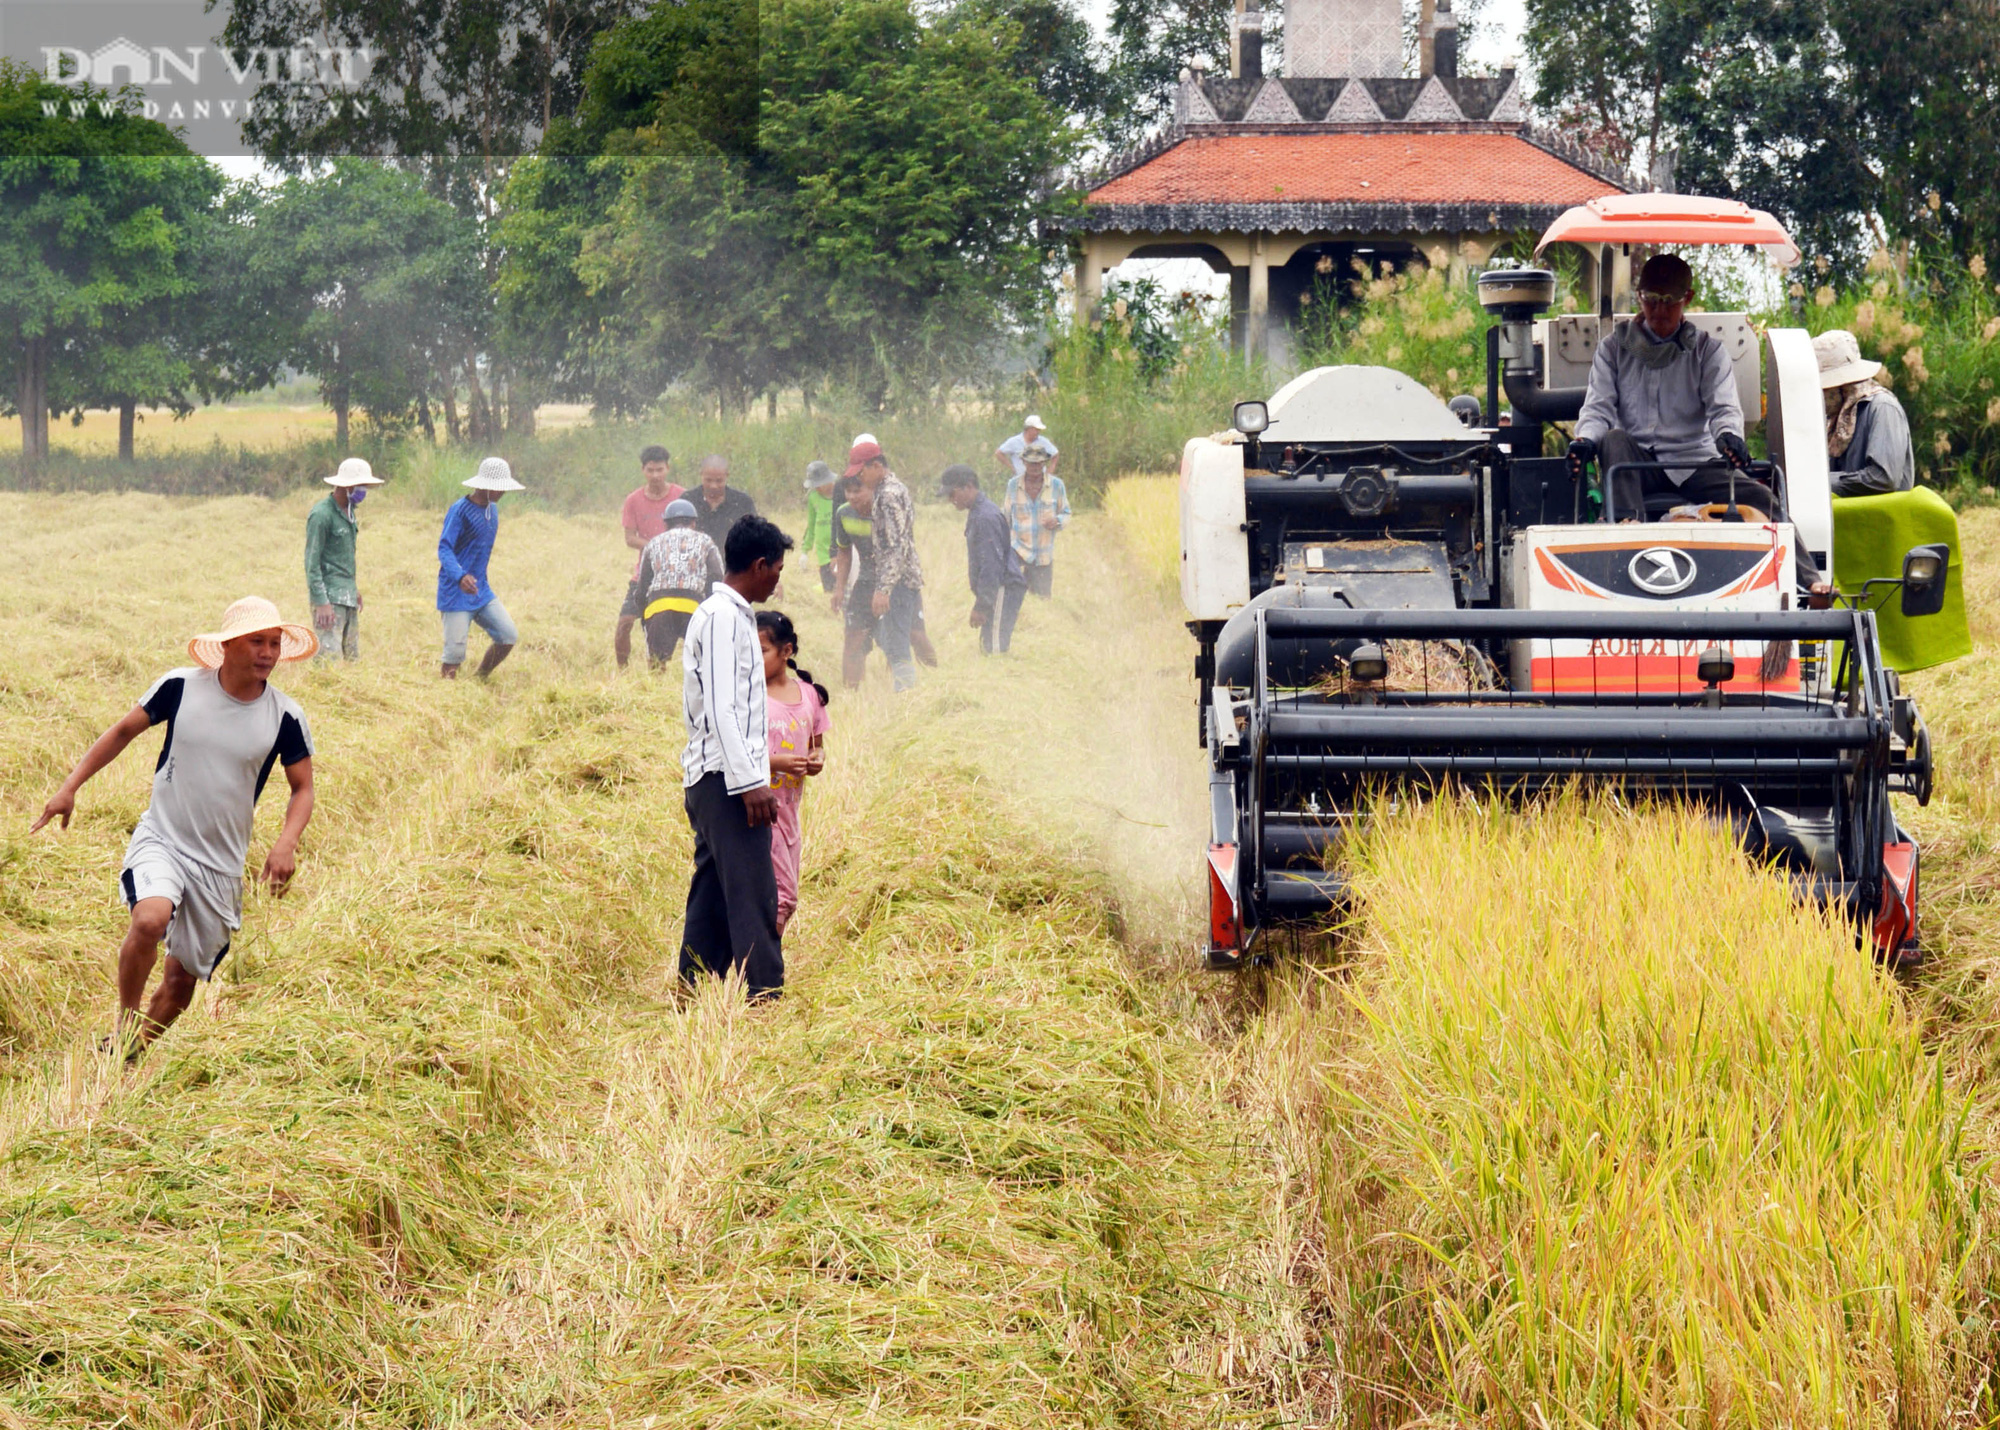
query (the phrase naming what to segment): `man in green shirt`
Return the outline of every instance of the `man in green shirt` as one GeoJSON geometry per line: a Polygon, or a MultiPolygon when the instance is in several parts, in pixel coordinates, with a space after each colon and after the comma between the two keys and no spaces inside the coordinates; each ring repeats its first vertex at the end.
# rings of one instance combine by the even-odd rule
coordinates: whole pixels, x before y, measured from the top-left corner
{"type": "Polygon", "coordinates": [[[339,656],[351,661],[359,659],[358,620],[361,601],[356,582],[355,546],[358,527],[355,511],[369,487],[381,484],[364,458],[348,458],[342,462],[336,474],[323,479],[335,490],[312,508],[307,521],[304,565],[315,626],[319,634],[319,660],[330,660],[339,656]]]}

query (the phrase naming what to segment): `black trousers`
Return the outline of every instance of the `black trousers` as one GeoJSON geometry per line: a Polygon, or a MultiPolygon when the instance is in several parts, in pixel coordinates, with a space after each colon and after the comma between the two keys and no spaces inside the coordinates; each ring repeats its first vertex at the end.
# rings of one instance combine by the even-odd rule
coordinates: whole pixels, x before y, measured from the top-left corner
{"type": "Polygon", "coordinates": [[[772,860],[770,825],[752,827],[748,822],[743,797],[728,795],[722,773],[710,773],[684,791],[684,805],[695,836],[695,863],[689,891],[679,962],[680,977],[691,985],[703,972],[721,976],[742,967],[751,999],[777,996],[784,983],[782,948],[777,923],[777,888],[772,860]]]}
{"type": "MultiPolygon", "coordinates": [[[[1677,489],[1664,471],[1619,472],[1611,491],[1612,514],[1616,520],[1647,520],[1645,497],[1658,492],[1674,491],[1682,504],[1706,505],[1730,501],[1732,470],[1726,465],[1697,466],[1677,489]]],[[[1623,429],[1612,429],[1599,443],[1599,468],[1607,472],[1620,463],[1658,461],[1652,450],[1642,446],[1623,429]]],[[[1736,501],[1776,517],[1777,498],[1760,479],[1737,472],[1732,483],[1736,501]]],[[[1795,527],[1795,562],[1799,584],[1808,587],[1821,579],[1821,573],[1795,527]]]]}

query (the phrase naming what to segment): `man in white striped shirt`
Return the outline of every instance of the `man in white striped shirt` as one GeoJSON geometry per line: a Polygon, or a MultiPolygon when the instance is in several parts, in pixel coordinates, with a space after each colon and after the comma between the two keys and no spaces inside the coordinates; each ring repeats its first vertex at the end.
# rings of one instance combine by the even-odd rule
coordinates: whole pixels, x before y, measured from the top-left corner
{"type": "Polygon", "coordinates": [[[689,890],[679,962],[681,979],[690,985],[704,972],[722,976],[740,967],[753,1001],[777,997],[783,986],[783,959],[777,923],[777,890],[769,840],[778,800],[770,785],[763,658],[751,607],[769,599],[779,583],[792,539],[767,520],[753,514],[739,518],[724,542],[725,576],[695,610],[685,634],[683,699],[688,739],[683,755],[684,805],[695,836],[695,866],[689,890]]]}

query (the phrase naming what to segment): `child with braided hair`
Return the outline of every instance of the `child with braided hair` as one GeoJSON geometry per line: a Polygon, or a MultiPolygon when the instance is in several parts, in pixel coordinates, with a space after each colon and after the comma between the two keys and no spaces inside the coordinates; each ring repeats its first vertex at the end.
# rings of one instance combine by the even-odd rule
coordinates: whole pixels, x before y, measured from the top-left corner
{"type": "Polygon", "coordinates": [[[778,928],[781,936],[797,906],[802,854],[801,806],[805,779],[823,772],[825,761],[823,738],[831,726],[825,711],[830,699],[827,689],[797,665],[798,637],[792,620],[780,611],[764,610],[755,616],[767,685],[767,733],[772,788],[778,802],[771,833],[772,858],[777,887],[778,928]]]}

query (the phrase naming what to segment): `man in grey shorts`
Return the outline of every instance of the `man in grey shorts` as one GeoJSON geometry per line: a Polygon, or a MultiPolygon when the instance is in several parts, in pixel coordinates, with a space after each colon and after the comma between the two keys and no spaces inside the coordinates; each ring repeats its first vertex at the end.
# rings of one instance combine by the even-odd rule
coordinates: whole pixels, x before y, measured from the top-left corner
{"type": "Polygon", "coordinates": [[[187,648],[199,665],[168,671],[147,690],[138,704],[94,743],[46,805],[30,834],[57,819],[67,829],[80,787],[154,724],[168,726],[154,774],[152,798],[131,836],[119,881],[132,917],[118,956],[118,1030],[112,1045],[133,1058],[172,1024],[191,1002],[196,981],[210,979],[240,925],[243,876],[257,801],[274,765],[282,766],[290,792],[283,828],[262,866],[261,876],[280,894],[295,871],[297,846],[314,808],[310,732],[300,707],[268,683],[278,662],[309,659],[318,645],[310,628],[282,621],[272,602],[247,596],[228,607],[220,631],[191,638],[187,648]],[[170,956],[158,988],[142,1013],[141,1002],[163,938],[170,956]]]}

